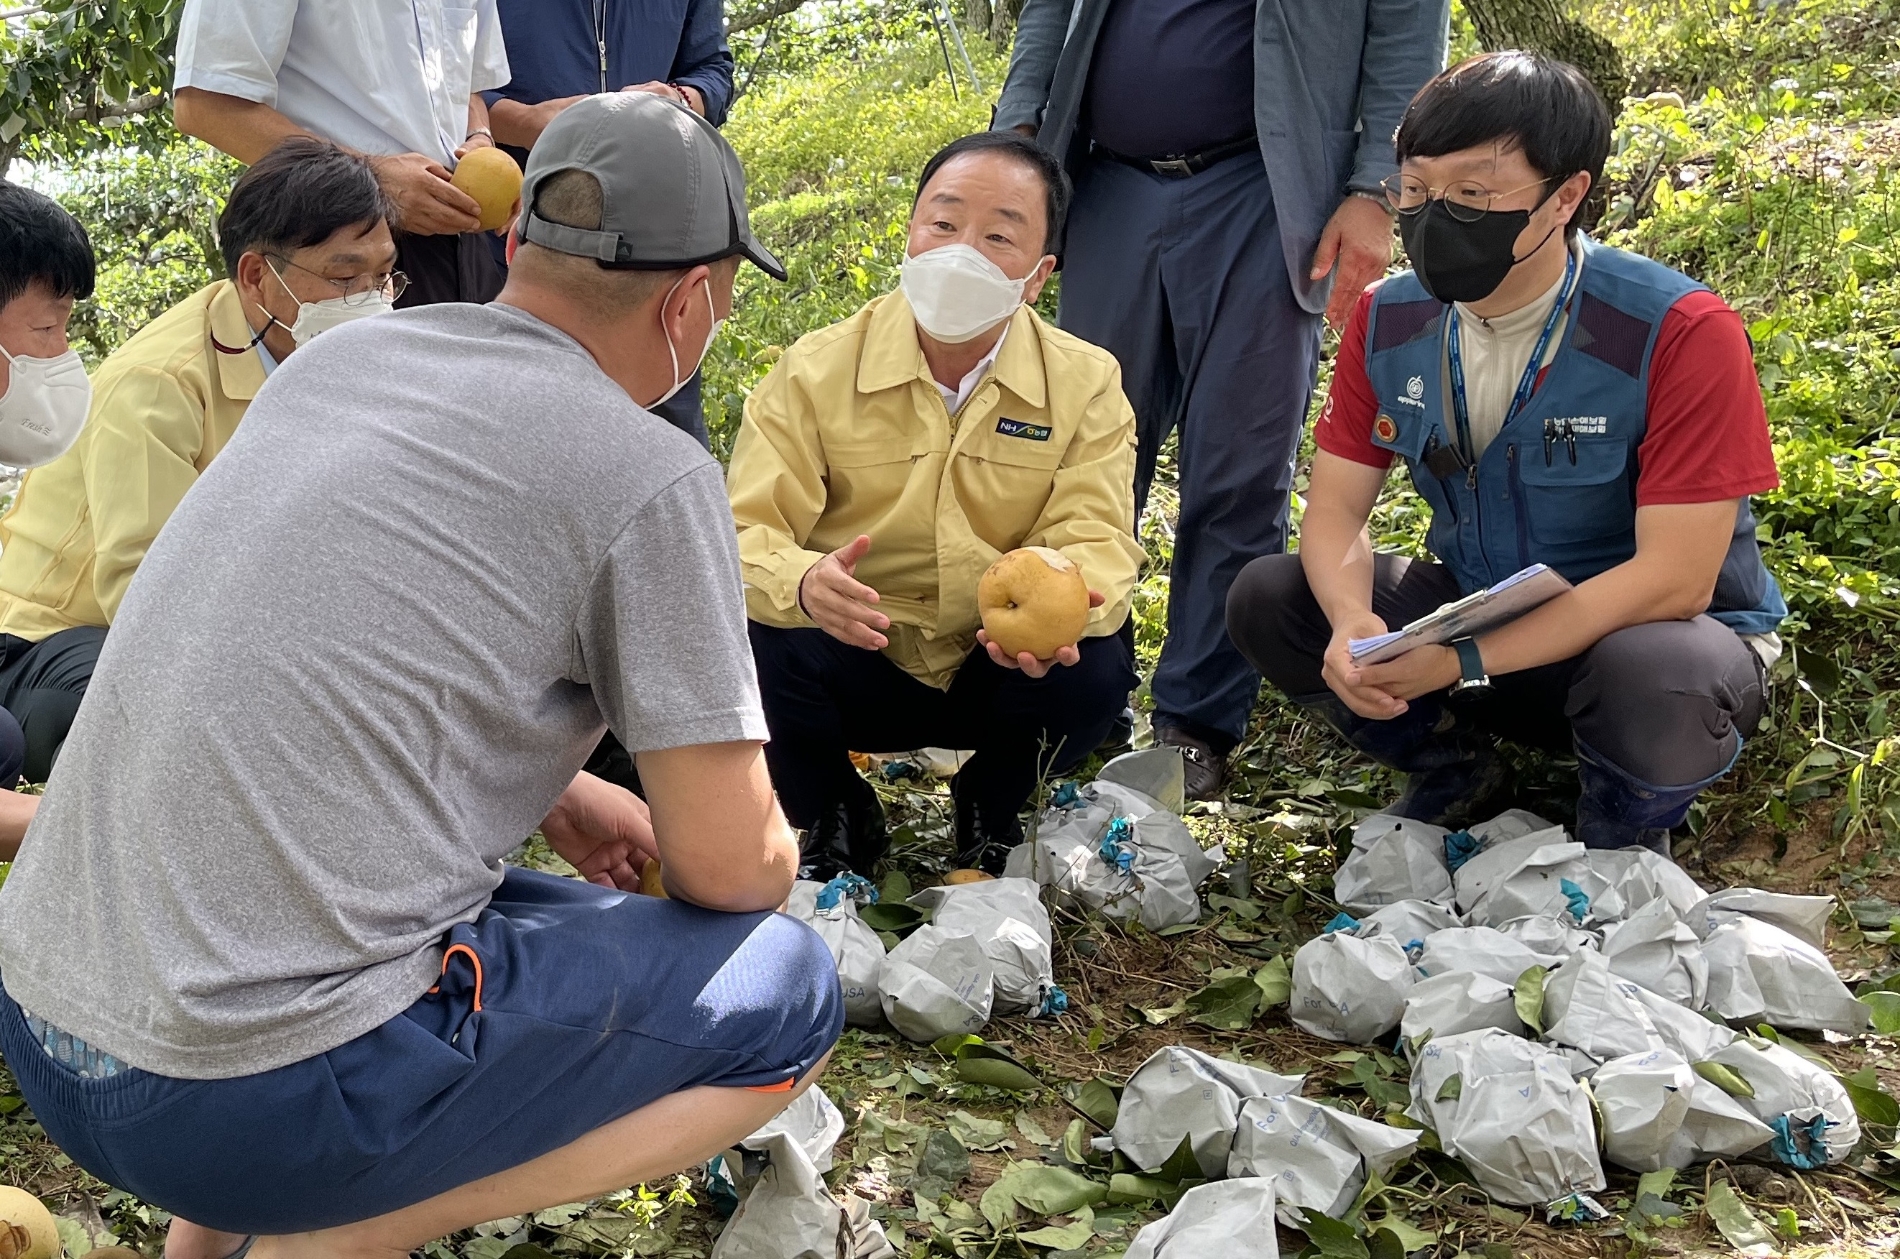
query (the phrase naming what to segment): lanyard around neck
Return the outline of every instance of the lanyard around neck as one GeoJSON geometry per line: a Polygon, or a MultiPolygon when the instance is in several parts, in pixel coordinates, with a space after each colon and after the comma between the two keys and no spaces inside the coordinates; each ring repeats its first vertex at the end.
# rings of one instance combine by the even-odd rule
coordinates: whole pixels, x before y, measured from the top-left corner
{"type": "MultiPolygon", "coordinates": [[[[1552,338],[1571,297],[1578,268],[1576,254],[1567,251],[1566,269],[1556,300],[1527,363],[1505,418],[1506,424],[1521,411],[1533,394],[1552,338]]],[[[1460,316],[1457,304],[1451,303],[1447,322],[1447,346],[1454,413],[1459,443],[1475,467],[1477,453],[1473,448],[1460,341],[1460,316]]]]}

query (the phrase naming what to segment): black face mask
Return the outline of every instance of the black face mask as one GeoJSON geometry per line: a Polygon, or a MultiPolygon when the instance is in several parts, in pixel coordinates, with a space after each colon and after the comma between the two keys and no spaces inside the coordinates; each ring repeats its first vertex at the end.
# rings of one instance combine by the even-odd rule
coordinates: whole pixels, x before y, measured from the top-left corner
{"type": "Polygon", "coordinates": [[[1442,302],[1474,303],[1493,294],[1520,259],[1514,255],[1515,242],[1530,223],[1533,210],[1485,210],[1468,222],[1453,216],[1443,199],[1433,198],[1416,213],[1400,216],[1401,240],[1419,281],[1431,296],[1442,302]]]}

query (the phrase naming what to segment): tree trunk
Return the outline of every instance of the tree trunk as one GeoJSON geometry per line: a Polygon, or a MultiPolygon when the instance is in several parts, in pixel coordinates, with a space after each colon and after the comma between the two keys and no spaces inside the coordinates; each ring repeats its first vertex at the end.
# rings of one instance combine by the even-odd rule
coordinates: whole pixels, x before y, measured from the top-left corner
{"type": "Polygon", "coordinates": [[[1576,65],[1602,94],[1614,116],[1629,88],[1629,79],[1621,55],[1611,40],[1565,14],[1559,0],[1462,0],[1486,50],[1517,48],[1544,53],[1576,65]]]}
{"type": "Polygon", "coordinates": [[[988,28],[989,39],[999,51],[1008,51],[1012,43],[1023,0],[994,0],[992,20],[988,28]]]}
{"type": "Polygon", "coordinates": [[[991,0],[965,0],[963,7],[963,29],[973,36],[984,34],[988,32],[994,17],[991,0]]]}

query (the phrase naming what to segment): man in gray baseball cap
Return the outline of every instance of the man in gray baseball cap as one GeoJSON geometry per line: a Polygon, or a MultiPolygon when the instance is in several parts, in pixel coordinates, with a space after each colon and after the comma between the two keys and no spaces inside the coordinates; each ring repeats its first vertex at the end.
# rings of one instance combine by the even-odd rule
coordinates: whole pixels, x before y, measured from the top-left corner
{"type": "Polygon", "coordinates": [[[0,1051],[45,1129],[85,1169],[174,1214],[172,1259],[294,1255],[404,1255],[455,1229],[651,1181],[726,1149],[776,1116],[816,1076],[843,1024],[832,954],[807,925],[775,912],[792,887],[798,847],[770,788],[730,510],[717,462],[648,409],[690,375],[728,308],[740,258],[784,274],[749,232],[739,164],[716,132],[683,108],[647,95],[590,98],[561,115],[535,150],[516,265],[496,303],[434,305],[333,329],[278,367],[231,442],[171,517],[131,586],[34,825],[0,896],[0,1051]],[[578,770],[609,727],[635,757],[647,800],[578,770]],[[504,863],[535,829],[580,879],[504,863]],[[636,894],[646,871],[668,898],[636,894]]]}

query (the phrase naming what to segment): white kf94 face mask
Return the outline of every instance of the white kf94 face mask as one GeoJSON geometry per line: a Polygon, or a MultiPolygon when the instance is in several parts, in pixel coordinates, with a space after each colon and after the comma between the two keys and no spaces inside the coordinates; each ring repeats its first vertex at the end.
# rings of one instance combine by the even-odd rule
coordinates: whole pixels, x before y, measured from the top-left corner
{"type": "MultiPolygon", "coordinates": [[[[299,301],[298,314],[294,323],[287,328],[296,346],[301,347],[321,333],[359,319],[387,313],[393,310],[393,300],[384,292],[370,292],[314,302],[299,301]]],[[[266,309],[264,313],[269,321],[281,327],[285,325],[266,309]]],[[[291,292],[273,265],[271,270],[287,293],[291,292]]]]}
{"type": "Polygon", "coordinates": [[[0,346],[0,354],[10,362],[10,386],[0,398],[0,463],[24,469],[48,463],[65,453],[77,439],[86,422],[91,399],[91,385],[79,355],[71,350],[53,359],[11,354],[0,346]]]}
{"type": "Polygon", "coordinates": [[[996,264],[972,246],[955,243],[905,258],[900,271],[900,287],[920,327],[937,341],[954,344],[971,340],[1010,318],[1022,303],[1026,280],[1011,280],[996,264]]]}

